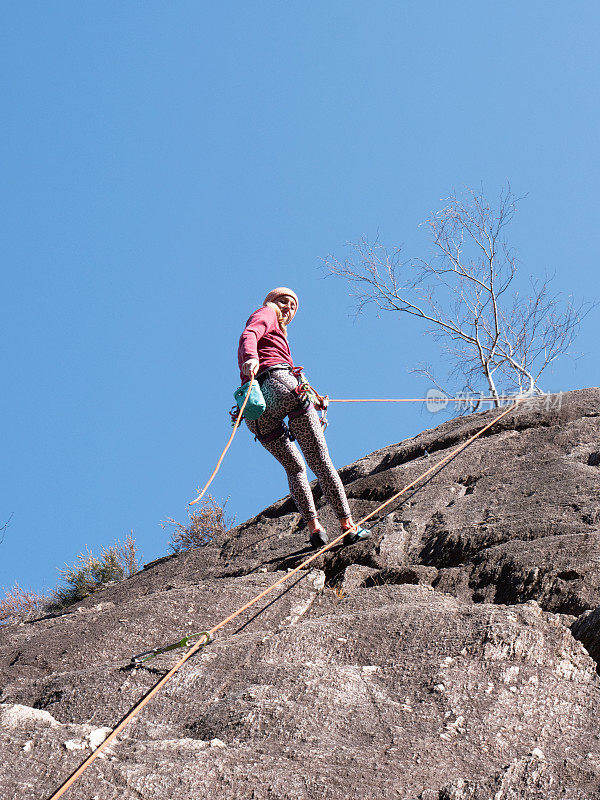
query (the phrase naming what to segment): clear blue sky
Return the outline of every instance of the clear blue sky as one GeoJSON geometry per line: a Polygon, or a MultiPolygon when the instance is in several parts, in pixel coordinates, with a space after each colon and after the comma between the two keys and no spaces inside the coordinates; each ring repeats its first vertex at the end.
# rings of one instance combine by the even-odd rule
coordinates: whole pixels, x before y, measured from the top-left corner
{"type": "MultiPolygon", "coordinates": [[[[436,363],[436,347],[409,318],[365,316],[354,322],[347,287],[319,271],[320,260],[364,234],[419,255],[427,247],[420,224],[451,191],[470,184],[496,196],[508,179],[518,195],[528,193],[508,234],[518,253],[522,275],[556,272],[555,289],[592,299],[598,297],[599,226],[599,6],[588,2],[353,2],[190,2],[45,0],[4,4],[0,12],[2,208],[1,480],[0,523],[13,516],[0,549],[0,586],[53,587],[59,567],[88,545],[93,550],[133,531],[146,561],[165,554],[168,536],[159,523],[169,516],[186,521],[186,505],[211,471],[230,430],[227,412],[237,385],[236,346],[243,323],[273,285],[291,285],[301,297],[300,311],[290,330],[291,351],[319,389],[333,396],[416,396],[428,386],[409,371],[420,359],[436,363]]],[[[441,421],[421,408],[345,407],[334,408],[327,439],[338,466],[441,421]]],[[[243,430],[239,434],[212,489],[242,521],[287,493],[284,472],[243,430]]],[[[587,317],[575,349],[584,355],[563,360],[542,384],[552,392],[598,384],[597,308],[587,317]]]]}

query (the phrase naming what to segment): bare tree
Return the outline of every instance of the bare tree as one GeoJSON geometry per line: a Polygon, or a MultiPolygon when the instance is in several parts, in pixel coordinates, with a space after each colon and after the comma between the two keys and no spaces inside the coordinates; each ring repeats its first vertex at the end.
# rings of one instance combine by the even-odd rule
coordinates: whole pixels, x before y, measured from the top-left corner
{"type": "MultiPolygon", "coordinates": [[[[371,242],[364,238],[352,245],[352,258],[342,261],[329,256],[325,261],[326,270],[352,283],[358,313],[371,302],[380,310],[402,312],[421,319],[427,326],[426,330],[439,342],[449,366],[448,379],[463,378],[463,390],[477,394],[483,387],[498,403],[501,392],[542,393],[539,380],[543,371],[571,346],[584,315],[592,308],[589,304],[575,305],[573,298],[550,293],[550,278],[530,279],[529,293],[519,293],[514,282],[517,270],[515,254],[504,237],[504,230],[513,218],[518,200],[509,187],[502,192],[495,208],[481,194],[468,189],[464,197],[453,196],[444,201],[446,205],[426,221],[433,243],[432,258],[402,262],[400,248],[390,252],[378,241],[371,242]]],[[[428,376],[441,389],[428,366],[414,370],[428,376]]]]}

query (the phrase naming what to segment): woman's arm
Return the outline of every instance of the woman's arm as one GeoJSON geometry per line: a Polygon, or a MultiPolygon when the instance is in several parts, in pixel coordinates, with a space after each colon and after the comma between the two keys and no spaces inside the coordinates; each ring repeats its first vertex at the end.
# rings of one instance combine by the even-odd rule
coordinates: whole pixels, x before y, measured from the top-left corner
{"type": "Polygon", "coordinates": [[[276,314],[274,310],[268,307],[262,307],[253,313],[247,322],[245,328],[240,337],[238,352],[238,363],[241,369],[244,364],[250,360],[259,360],[258,353],[258,342],[267,331],[270,330],[277,321],[276,314]]]}

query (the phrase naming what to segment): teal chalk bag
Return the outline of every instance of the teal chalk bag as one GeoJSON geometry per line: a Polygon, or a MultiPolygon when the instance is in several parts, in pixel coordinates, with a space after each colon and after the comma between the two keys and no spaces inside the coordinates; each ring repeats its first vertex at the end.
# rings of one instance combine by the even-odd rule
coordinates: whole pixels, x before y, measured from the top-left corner
{"type": "MultiPolygon", "coordinates": [[[[261,390],[260,386],[255,379],[250,392],[250,395],[243,414],[244,418],[251,420],[255,420],[259,418],[266,409],[266,403],[261,390]]],[[[250,382],[248,381],[235,391],[234,395],[238,408],[242,407],[250,382]]]]}

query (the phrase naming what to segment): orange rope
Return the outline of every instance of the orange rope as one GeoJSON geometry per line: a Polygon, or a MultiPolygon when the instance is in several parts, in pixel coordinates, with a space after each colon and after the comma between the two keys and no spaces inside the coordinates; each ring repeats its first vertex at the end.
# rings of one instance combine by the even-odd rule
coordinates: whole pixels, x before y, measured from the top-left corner
{"type": "MultiPolygon", "coordinates": [[[[411,482],[371,512],[355,523],[355,527],[360,526],[407,491],[424,478],[443,465],[464,449],[493,425],[512,410],[520,401],[518,400],[510,406],[479,431],[468,439],[461,445],[411,482]]],[[[338,543],[347,535],[348,531],[344,532],[334,539],[296,567],[288,572],[258,595],[208,631],[210,636],[234,619],[292,576],[304,568],[319,556],[338,543]]]]}
{"type": "MultiPolygon", "coordinates": [[[[207,643],[206,636],[196,642],[168,672],[130,711],[99,746],[61,786],[48,800],[58,800],[64,793],[125,727],[147,704],[167,682],[196,651],[207,643]]],[[[354,527],[358,527],[394,501],[424,478],[442,466],[463,450],[517,406],[521,400],[517,399],[514,403],[450,453],[356,523],[354,527]]],[[[340,542],[349,532],[345,531],[336,538],[322,547],[299,565],[287,573],[256,596],[208,631],[209,639],[216,632],[237,617],[328,550],[340,542]]]]}
{"type": "Polygon", "coordinates": [[[227,443],[219,459],[215,468],[208,481],[203,488],[196,499],[188,503],[188,507],[200,501],[216,475],[219,469],[227,451],[231,444],[241,421],[245,408],[250,396],[250,393],[255,379],[252,375],[247,393],[236,420],[231,434],[227,443]]]}

